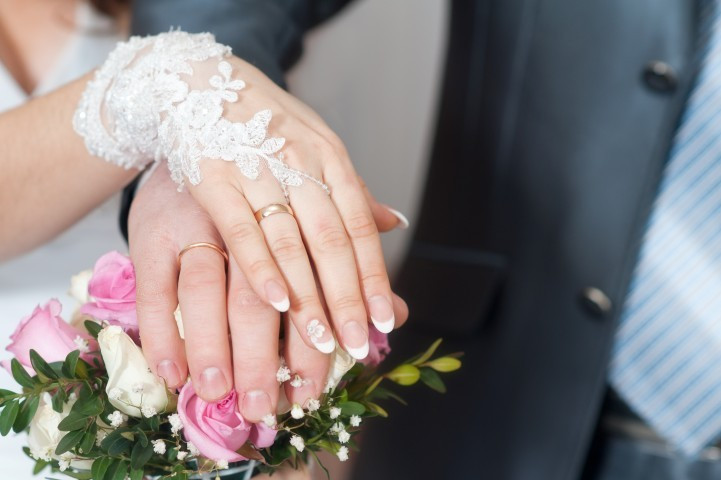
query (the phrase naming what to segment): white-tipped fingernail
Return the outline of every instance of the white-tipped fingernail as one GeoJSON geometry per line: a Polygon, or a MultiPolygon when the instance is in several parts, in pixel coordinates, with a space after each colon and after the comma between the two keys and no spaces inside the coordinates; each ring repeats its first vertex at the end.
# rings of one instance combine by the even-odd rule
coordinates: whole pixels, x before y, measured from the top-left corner
{"type": "Polygon", "coordinates": [[[332,353],[335,349],[335,340],[333,336],[318,319],[314,319],[309,322],[308,323],[306,328],[307,334],[315,347],[320,351],[327,354],[332,353]]]}
{"type": "Polygon", "coordinates": [[[377,330],[383,333],[390,333],[393,329],[395,325],[395,319],[393,309],[391,303],[383,295],[377,295],[368,299],[369,310],[371,319],[377,330]]]}
{"type": "Polygon", "coordinates": [[[358,348],[346,347],[346,351],[354,358],[357,360],[363,360],[368,356],[369,352],[369,344],[367,341],[362,347],[358,348]]]}
{"type": "Polygon", "coordinates": [[[398,219],[400,223],[395,227],[403,230],[408,229],[410,224],[408,218],[404,214],[397,210],[390,207],[386,206],[386,209],[398,219]]]}
{"type": "Polygon", "coordinates": [[[290,306],[290,301],[288,296],[284,289],[275,281],[271,280],[266,283],[266,294],[271,305],[278,311],[282,313],[287,312],[290,306]]]}
{"type": "Polygon", "coordinates": [[[367,334],[358,322],[352,321],[344,326],[342,331],[343,337],[343,343],[346,350],[351,356],[358,360],[361,360],[367,357],[369,353],[369,343],[367,334]]]}

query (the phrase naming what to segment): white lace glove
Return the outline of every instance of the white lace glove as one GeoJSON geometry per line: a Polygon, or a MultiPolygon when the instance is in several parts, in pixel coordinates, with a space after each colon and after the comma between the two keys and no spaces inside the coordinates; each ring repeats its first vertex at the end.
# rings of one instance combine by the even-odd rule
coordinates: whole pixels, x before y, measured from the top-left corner
{"type": "Polygon", "coordinates": [[[224,59],[231,55],[231,49],[216,42],[211,34],[189,34],[179,30],[149,37],[132,37],[128,42],[119,44],[86,88],[74,117],[74,129],[84,138],[88,151],[124,168],[144,169],[151,162],[167,159],[173,180],[182,188],[186,177],[194,186],[202,182],[199,159],[220,159],[236,163],[246,178],[257,179],[262,166],[266,166],[282,186],[287,197],[286,186],[300,186],[306,178],[328,189],[322,182],[285,164],[280,150],[286,141],[282,137],[268,137],[268,126],[273,115],[268,109],[257,112],[247,123],[233,122],[223,118],[224,102],[238,102],[238,92],[246,86],[242,80],[232,78],[232,65],[224,59]],[[213,73],[205,76],[205,70],[213,73]]]}

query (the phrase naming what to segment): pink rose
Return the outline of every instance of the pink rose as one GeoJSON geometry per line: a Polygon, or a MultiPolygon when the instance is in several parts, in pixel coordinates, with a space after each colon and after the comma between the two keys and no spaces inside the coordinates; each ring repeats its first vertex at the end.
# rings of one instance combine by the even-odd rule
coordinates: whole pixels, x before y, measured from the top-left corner
{"type": "MultiPolygon", "coordinates": [[[[18,361],[33,373],[30,360],[30,350],[34,349],[47,362],[63,361],[69,353],[75,350],[87,350],[81,357],[88,361],[92,361],[92,355],[88,355],[87,351],[98,351],[97,342],[88,334],[66,323],[60,316],[62,306],[56,299],[52,299],[43,307],[38,306],[30,316],[23,318],[15,331],[11,336],[11,344],[5,349],[13,354],[18,361]]],[[[9,362],[3,362],[3,366],[9,370],[9,362]]]]}
{"type": "Polygon", "coordinates": [[[88,290],[92,301],[82,306],[80,311],[98,320],[122,327],[136,342],[139,336],[136,309],[136,285],[134,268],[129,258],[117,252],[113,251],[102,256],[96,263],[88,286],[88,290]]]}
{"type": "Polygon", "coordinates": [[[388,340],[388,335],[377,330],[373,325],[369,325],[369,339],[370,347],[368,356],[363,360],[361,362],[366,365],[375,366],[381,363],[391,351],[388,340]]]}
{"type": "Polygon", "coordinates": [[[233,390],[225,398],[216,403],[208,403],[197,396],[191,382],[187,382],[181,390],[178,401],[178,413],[183,423],[183,431],[185,439],[195,445],[203,456],[215,461],[224,460],[230,462],[248,460],[237,452],[248,440],[257,448],[263,448],[271,446],[275,441],[276,431],[263,423],[253,424],[245,421],[238,409],[237,393],[233,390]]]}

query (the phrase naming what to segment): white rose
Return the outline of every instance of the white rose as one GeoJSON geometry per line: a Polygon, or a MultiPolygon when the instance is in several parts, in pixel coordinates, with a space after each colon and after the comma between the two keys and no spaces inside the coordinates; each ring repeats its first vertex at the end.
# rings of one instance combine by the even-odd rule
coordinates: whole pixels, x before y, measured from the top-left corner
{"type": "Polygon", "coordinates": [[[334,351],[331,355],[331,366],[326,381],[326,386],[325,391],[329,392],[335,388],[341,380],[344,375],[355,365],[356,360],[349,354],[336,342],[336,347],[334,351]]]}
{"type": "Polygon", "coordinates": [[[81,304],[89,303],[90,297],[88,290],[89,283],[93,275],[93,269],[87,269],[71,277],[71,286],[68,293],[81,304]]]}
{"type": "MultiPolygon", "coordinates": [[[[37,459],[41,459],[47,461],[61,459],[55,453],[56,448],[66,432],[62,432],[57,428],[60,423],[69,413],[76,400],[72,398],[64,405],[62,413],[56,412],[52,407],[50,394],[44,393],[41,397],[40,403],[37,411],[30,424],[28,436],[28,445],[32,456],[37,459]]],[[[74,460],[70,462],[70,467],[82,470],[90,470],[92,464],[92,460],[74,460]]]]}
{"type": "Polygon", "coordinates": [[[108,326],[101,331],[98,337],[101,352],[109,378],[106,388],[111,404],[120,411],[130,416],[138,418],[142,417],[141,408],[162,412],[174,408],[175,396],[168,392],[163,381],[152,373],[141,350],[125,332],[118,326],[108,326]]]}

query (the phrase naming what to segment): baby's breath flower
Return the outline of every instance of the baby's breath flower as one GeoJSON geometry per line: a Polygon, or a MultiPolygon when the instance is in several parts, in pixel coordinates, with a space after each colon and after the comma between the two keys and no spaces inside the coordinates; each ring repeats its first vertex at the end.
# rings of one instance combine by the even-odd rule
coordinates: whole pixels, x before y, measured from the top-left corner
{"type": "Polygon", "coordinates": [[[176,434],[183,428],[183,424],[181,419],[179,415],[177,414],[173,414],[168,417],[168,420],[171,426],[171,433],[176,434]]]}
{"type": "Polygon", "coordinates": [[[292,418],[298,420],[304,417],[304,413],[303,409],[298,403],[294,404],[291,410],[291,414],[292,418]]]}
{"type": "Polygon", "coordinates": [[[89,351],[89,342],[85,339],[83,338],[79,335],[77,335],[74,340],[74,343],[79,351],[82,353],[88,353],[89,351]]]}
{"type": "Polygon", "coordinates": [[[150,406],[143,406],[141,409],[142,415],[147,418],[153,417],[154,416],[158,414],[157,410],[154,407],[150,406]]]}
{"type": "Polygon", "coordinates": [[[70,460],[62,459],[60,460],[59,461],[59,470],[62,472],[66,471],[70,466],[70,460]]]}
{"type": "Polygon", "coordinates": [[[341,430],[338,434],[338,438],[340,443],[347,443],[350,439],[350,434],[345,430],[341,430]]]}
{"type": "Polygon", "coordinates": [[[112,427],[117,428],[121,426],[129,418],[121,412],[116,410],[110,414],[108,418],[110,421],[112,427]]]}
{"type": "Polygon", "coordinates": [[[163,455],[166,453],[166,445],[164,441],[162,440],[155,440],[151,443],[153,444],[153,449],[156,454],[163,455]]]}
{"type": "Polygon", "coordinates": [[[114,388],[113,388],[108,392],[108,396],[110,400],[118,400],[122,397],[123,393],[121,389],[116,387],[114,388]]]}
{"type": "Polygon", "coordinates": [[[276,377],[276,378],[279,383],[283,383],[291,379],[291,372],[289,368],[285,365],[281,365],[281,366],[277,372],[276,377]]]}
{"type": "Polygon", "coordinates": [[[342,422],[336,422],[335,424],[330,427],[329,431],[334,434],[338,434],[339,432],[344,430],[345,428],[342,422]]]}
{"type": "Polygon", "coordinates": [[[265,424],[266,425],[271,428],[275,427],[277,424],[277,420],[275,415],[269,413],[269,414],[265,415],[262,420],[265,424]]]}
{"type": "Polygon", "coordinates": [[[101,429],[97,431],[96,436],[96,446],[100,446],[102,442],[105,438],[108,435],[106,431],[101,429]]]}
{"type": "Polygon", "coordinates": [[[191,456],[198,456],[200,453],[196,446],[191,442],[187,442],[187,446],[191,456]]]}
{"type": "Polygon", "coordinates": [[[352,415],[350,419],[350,425],[353,427],[359,427],[359,424],[360,426],[362,420],[360,416],[356,415],[352,415]]]}
{"type": "Polygon", "coordinates": [[[220,470],[224,470],[229,468],[229,465],[227,460],[220,460],[216,461],[216,469],[220,470]]]}
{"type": "Polygon", "coordinates": [[[293,435],[290,440],[289,443],[294,447],[295,447],[298,452],[302,452],[305,448],[305,444],[303,438],[297,435],[293,435]]]}
{"type": "Polygon", "coordinates": [[[317,411],[320,407],[320,401],[316,399],[309,399],[307,407],[308,411],[313,412],[317,411]]]}
{"type": "Polygon", "coordinates": [[[348,460],[349,456],[348,454],[349,452],[348,448],[346,446],[342,446],[337,453],[339,460],[343,462],[348,460]]]}
{"type": "Polygon", "coordinates": [[[290,384],[292,387],[297,388],[301,387],[304,383],[303,379],[298,375],[296,374],[293,378],[290,384]]]}
{"type": "Polygon", "coordinates": [[[177,456],[176,456],[178,460],[182,461],[187,457],[188,453],[187,451],[180,450],[179,452],[178,450],[177,456]]]}
{"type": "Polygon", "coordinates": [[[339,417],[340,416],[342,412],[340,408],[336,407],[331,407],[329,413],[329,415],[331,419],[335,419],[339,417]]]}

